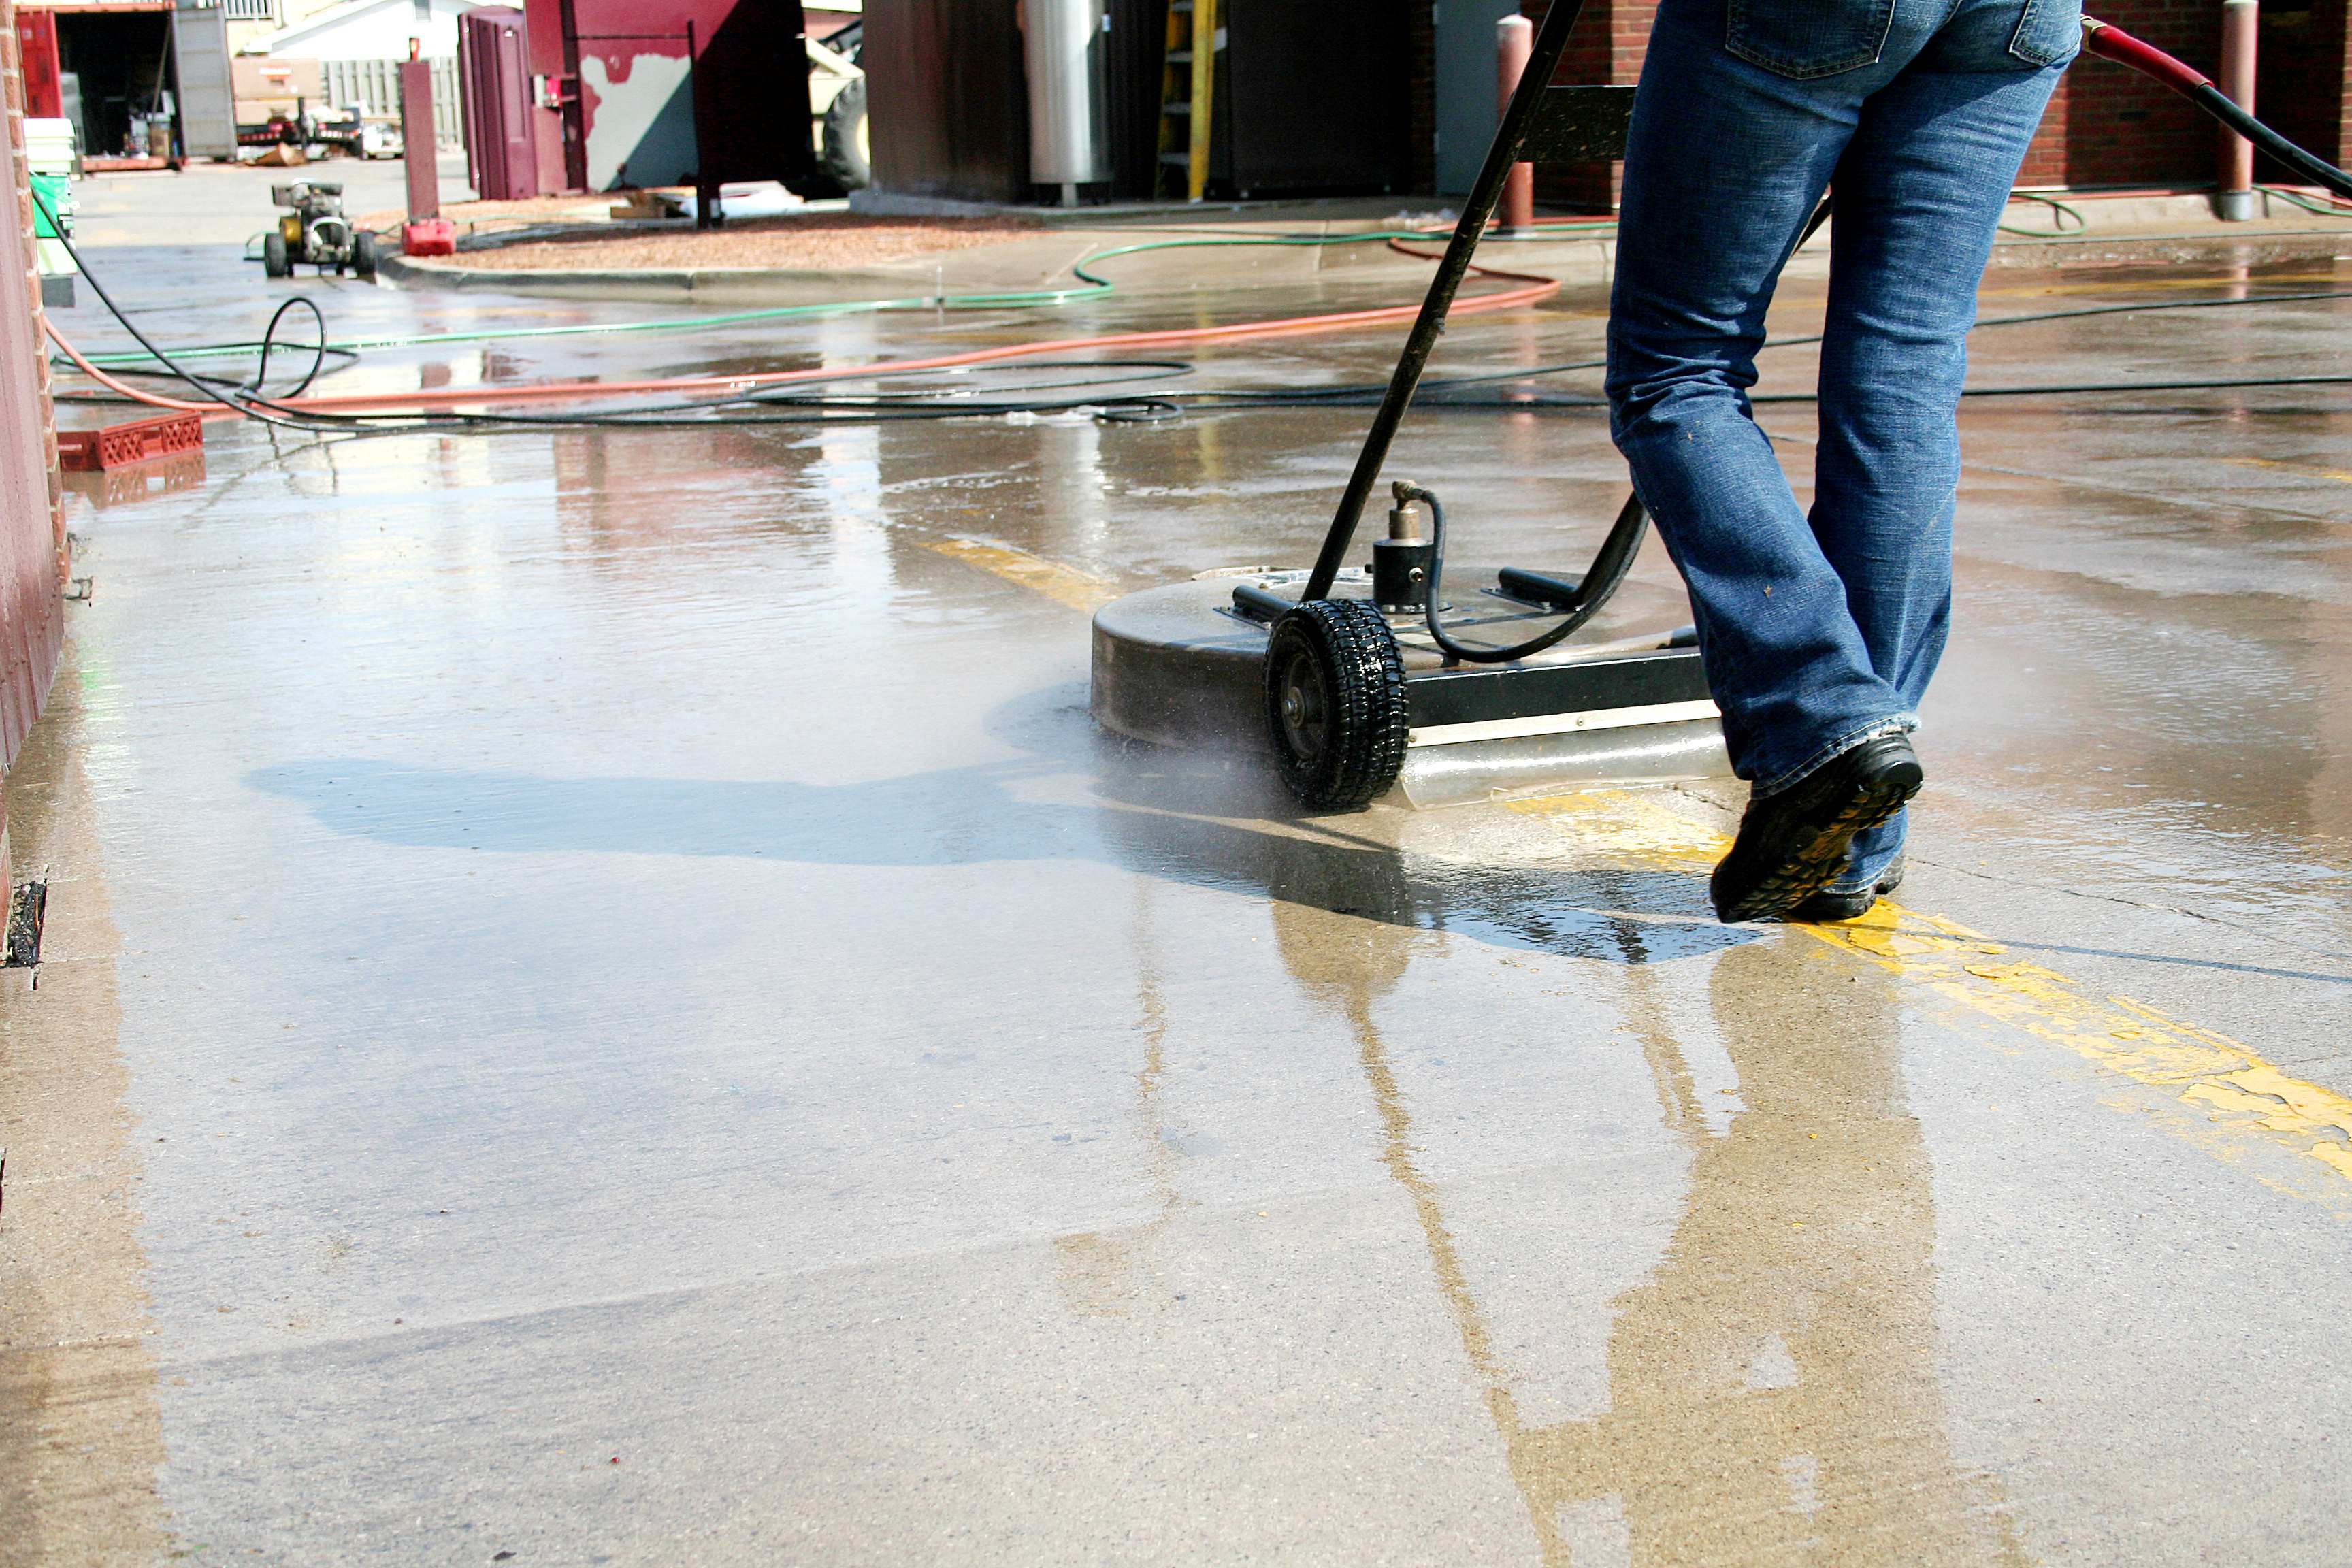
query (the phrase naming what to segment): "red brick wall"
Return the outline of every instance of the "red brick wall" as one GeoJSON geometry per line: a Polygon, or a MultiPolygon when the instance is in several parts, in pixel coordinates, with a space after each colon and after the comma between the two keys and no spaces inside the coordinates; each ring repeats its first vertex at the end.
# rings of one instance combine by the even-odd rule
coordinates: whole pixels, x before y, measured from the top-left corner
{"type": "MultiPolygon", "coordinates": [[[[41,322],[31,199],[24,158],[24,100],[14,6],[0,0],[0,97],[5,97],[5,141],[0,141],[0,163],[10,190],[5,220],[16,230],[0,248],[0,769],[11,763],[45,702],[60,649],[63,626],[61,489],[48,395],[48,369],[41,322]]],[[[4,815],[0,816],[0,901],[9,893],[4,815]]]]}
{"type": "MultiPolygon", "coordinates": [[[[2219,132],[2209,117],[2175,93],[2125,68],[2086,54],[2063,81],[2019,182],[2022,184],[2095,187],[2209,186],[2217,176],[2219,132]]],[[[2264,5],[2255,105],[2261,117],[2288,137],[2336,161],[2344,147],[2347,10],[2345,0],[2315,0],[2301,10],[2264,5]]],[[[2097,0],[2095,14],[2211,75],[2219,72],[2220,8],[2218,0],[2097,0]]],[[[2263,160],[2256,170],[2259,181],[2286,180],[2286,172],[2263,160]]]]}
{"type": "MultiPolygon", "coordinates": [[[[1637,81],[1657,0],[1586,0],[1553,81],[1561,85],[1630,85],[1637,81]]],[[[1539,166],[1537,172],[1537,200],[1542,205],[1578,212],[1606,213],[1615,210],[1622,164],[1539,166]]],[[[1522,0],[1521,11],[1539,26],[1551,0],[1522,0]]]]}
{"type": "MultiPolygon", "coordinates": [[[[2075,187],[2210,186],[2217,172],[2217,132],[2209,117],[2168,89],[2110,62],[2086,56],[2063,79],[2018,178],[2020,185],[2075,187]]],[[[2352,154],[2352,53],[2347,52],[2347,0],[2309,0],[2305,10],[2288,9],[2294,0],[2268,0],[2263,10],[2257,110],[2293,140],[2340,163],[2352,154]]],[[[1625,84],[1636,81],[1656,0],[1587,0],[1557,79],[1564,83],[1625,84]]],[[[2220,0],[2093,0],[2093,13],[2210,74],[2219,69],[2220,0]]],[[[1538,201],[1580,211],[1611,211],[1616,195],[1618,170],[1587,165],[1538,170],[1538,201]]],[[[1550,0],[1523,0],[1522,11],[1539,24],[1550,0]]],[[[2263,161],[2256,172],[2262,181],[2284,180],[2285,173],[2263,161]]]]}
{"type": "MultiPolygon", "coordinates": [[[[2068,74],[2062,176],[2051,182],[2078,187],[2210,184],[2216,174],[2217,133],[2210,118],[2179,95],[2132,70],[2086,55],[2068,74]]],[[[2210,74],[2219,69],[2219,0],[2098,0],[2095,14],[2210,74]]]]}

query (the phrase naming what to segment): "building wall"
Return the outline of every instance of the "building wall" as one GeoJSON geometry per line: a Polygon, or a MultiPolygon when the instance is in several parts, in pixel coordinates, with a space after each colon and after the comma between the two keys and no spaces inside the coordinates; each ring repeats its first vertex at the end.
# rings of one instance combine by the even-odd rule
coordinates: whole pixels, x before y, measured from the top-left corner
{"type": "Polygon", "coordinates": [[[424,57],[454,58],[457,49],[457,17],[472,5],[455,0],[427,0],[421,7],[412,0],[382,0],[381,4],[349,8],[332,7],[274,32],[260,34],[235,46],[242,53],[266,53],[282,58],[404,59],[408,57],[410,38],[417,39],[424,57]]]}
{"type": "MultiPolygon", "coordinates": [[[[40,331],[40,308],[24,132],[24,100],[14,5],[0,0],[0,87],[5,87],[6,175],[11,195],[6,206],[16,229],[11,245],[0,246],[0,771],[11,764],[46,700],[61,646],[64,605],[60,595],[64,545],[60,484],[49,402],[48,366],[40,331]]],[[[0,817],[0,894],[9,889],[5,817],[0,817]]]]}
{"type": "MultiPolygon", "coordinates": [[[[1553,81],[1559,85],[1630,85],[1638,80],[1656,0],[1586,0],[1553,81]]],[[[1614,211],[1622,171],[1613,163],[1538,168],[1536,196],[1539,203],[1581,212],[1603,213],[1614,211]]],[[[1540,26],[1549,8],[1549,0],[1525,0],[1521,12],[1540,26]]]]}
{"type": "MultiPolygon", "coordinates": [[[[2085,56],[2063,79],[2018,179],[2022,187],[2202,188],[2214,183],[2219,134],[2210,118],[2169,90],[2110,62],[2085,56]]],[[[2256,112],[2292,139],[2341,163],[2352,152],[2352,59],[2347,59],[2347,0],[2264,0],[2256,112]]],[[[1587,0],[1557,80],[1566,84],[1630,84],[1637,79],[1657,0],[1587,0]]],[[[2210,74],[2219,71],[2220,0],[2097,0],[2095,14],[2210,74]]],[[[1584,167],[1538,170],[1538,200],[1583,211],[1611,210],[1617,194],[1618,170],[1584,167]]],[[[1523,0],[1522,12],[1539,24],[1550,0],[1523,0]]],[[[2256,172],[2260,180],[2283,181],[2288,176],[2265,160],[2256,172]]]]}
{"type": "Polygon", "coordinates": [[[1019,30],[1017,0],[870,0],[866,6],[864,45],[876,184],[886,190],[917,195],[992,202],[1015,202],[1028,197],[1028,117],[1023,39],[1019,30]]]}
{"type": "MultiPolygon", "coordinates": [[[[2213,182],[2219,135],[2210,118],[2171,91],[2110,62],[2088,58],[2069,72],[2020,184],[2074,186],[2202,186],[2213,182]]],[[[2347,7],[2343,0],[2313,0],[2300,8],[2268,2],[2263,7],[2256,112],[2291,139],[2339,163],[2347,151],[2345,137],[2347,7]]],[[[2219,72],[2220,7],[2217,0],[2101,0],[2095,14],[2211,75],[2219,72]]],[[[2286,172],[2260,161],[2257,180],[2285,181],[2286,172]]]]}
{"type": "Polygon", "coordinates": [[[344,5],[347,0],[270,0],[265,5],[257,0],[244,0],[228,21],[229,47],[234,53],[257,39],[280,29],[301,25],[315,16],[344,5]]]}

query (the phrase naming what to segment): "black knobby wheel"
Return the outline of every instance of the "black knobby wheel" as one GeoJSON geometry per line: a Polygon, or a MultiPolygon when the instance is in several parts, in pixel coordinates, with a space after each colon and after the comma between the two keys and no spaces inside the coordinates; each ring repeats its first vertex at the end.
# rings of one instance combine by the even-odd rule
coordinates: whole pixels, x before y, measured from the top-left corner
{"type": "Polygon", "coordinates": [[[820,165],[845,192],[866,188],[873,181],[867,118],[866,80],[862,78],[846,85],[834,100],[824,120],[820,165]]]}
{"type": "Polygon", "coordinates": [[[1275,622],[1264,667],[1268,721],[1278,771],[1291,793],[1311,810],[1360,810],[1392,785],[1404,760],[1407,723],[1404,674],[1400,650],[1387,622],[1372,603],[1358,600],[1319,600],[1301,604],[1275,622]]]}
{"type": "Polygon", "coordinates": [[[373,232],[362,231],[354,237],[352,244],[352,268],[359,277],[372,280],[376,275],[380,254],[377,237],[373,232]]]}
{"type": "Polygon", "coordinates": [[[268,277],[278,279],[291,274],[291,261],[286,241],[281,233],[272,232],[265,237],[263,249],[265,270],[268,277]]]}

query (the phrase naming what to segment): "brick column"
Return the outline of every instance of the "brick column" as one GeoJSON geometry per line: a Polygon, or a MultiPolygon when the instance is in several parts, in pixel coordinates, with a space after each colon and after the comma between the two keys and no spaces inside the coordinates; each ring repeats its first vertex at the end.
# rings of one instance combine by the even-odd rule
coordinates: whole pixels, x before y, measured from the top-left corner
{"type": "MultiPolygon", "coordinates": [[[[42,448],[47,461],[47,481],[60,589],[65,584],[68,565],[61,477],[58,460],[52,398],[52,380],[46,339],[41,332],[40,261],[30,185],[23,62],[13,0],[0,0],[0,79],[5,79],[10,169],[21,219],[22,245],[28,279],[28,308],[35,326],[37,389],[42,448]]],[[[15,741],[5,744],[5,757],[13,760],[15,741]]]]}
{"type": "Polygon", "coordinates": [[[2020,186],[2063,186],[2069,184],[2067,166],[2071,91],[2074,81],[2072,70],[2061,79],[2036,135],[2028,151],[2016,181],[2020,186]]]}

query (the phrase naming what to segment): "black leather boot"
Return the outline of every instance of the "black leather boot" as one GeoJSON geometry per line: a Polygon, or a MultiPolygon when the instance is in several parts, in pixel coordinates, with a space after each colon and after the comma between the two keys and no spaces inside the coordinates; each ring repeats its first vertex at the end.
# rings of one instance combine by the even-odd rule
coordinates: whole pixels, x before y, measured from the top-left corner
{"type": "Polygon", "coordinates": [[[1710,893],[1719,919],[1727,923],[1787,914],[1818,892],[1843,869],[1853,837],[1889,819],[1920,789],[1925,775],[1906,736],[1899,733],[1867,741],[1834,756],[1791,785],[1749,803],[1732,848],[1712,874],[1710,893]]]}

